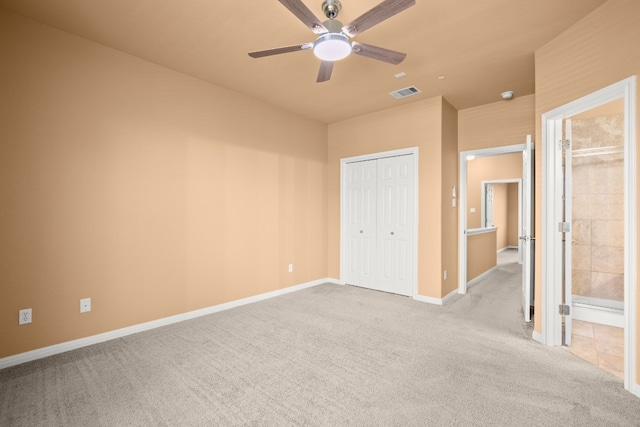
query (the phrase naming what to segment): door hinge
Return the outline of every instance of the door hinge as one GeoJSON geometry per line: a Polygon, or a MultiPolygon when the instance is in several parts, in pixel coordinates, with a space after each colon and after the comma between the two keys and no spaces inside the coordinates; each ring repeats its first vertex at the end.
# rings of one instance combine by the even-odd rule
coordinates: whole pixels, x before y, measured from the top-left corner
{"type": "Polygon", "coordinates": [[[571,148],[570,141],[571,140],[565,139],[559,141],[559,149],[562,150],[567,150],[571,148]]]}
{"type": "Polygon", "coordinates": [[[560,306],[559,304],[559,314],[563,316],[567,316],[570,315],[570,306],[561,304],[560,306]]]}
{"type": "Polygon", "coordinates": [[[568,222],[560,222],[558,225],[558,231],[566,233],[566,232],[570,232],[570,223],[568,222]]]}

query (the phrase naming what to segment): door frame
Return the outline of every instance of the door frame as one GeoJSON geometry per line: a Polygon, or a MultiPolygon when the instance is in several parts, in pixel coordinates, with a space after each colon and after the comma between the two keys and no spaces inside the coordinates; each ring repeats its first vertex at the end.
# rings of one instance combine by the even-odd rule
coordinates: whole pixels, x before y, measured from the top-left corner
{"type": "Polygon", "coordinates": [[[539,341],[548,345],[562,345],[562,319],[557,309],[562,302],[562,260],[562,241],[557,224],[562,221],[562,153],[557,141],[562,139],[562,120],[617,99],[624,99],[624,184],[625,192],[624,221],[625,235],[632,238],[625,238],[624,283],[624,304],[625,326],[624,333],[625,351],[624,388],[640,397],[640,387],[636,382],[636,238],[636,150],[635,146],[636,118],[635,104],[636,100],[635,75],[559,107],[542,115],[542,206],[547,208],[536,210],[541,214],[542,224],[542,308],[542,322],[541,333],[538,337],[539,341]]]}
{"type": "Polygon", "coordinates": [[[525,148],[525,144],[517,144],[515,145],[501,146],[482,149],[464,151],[460,152],[459,165],[459,202],[458,200],[459,226],[458,234],[459,240],[459,262],[458,271],[459,273],[458,294],[466,294],[467,290],[467,237],[466,233],[467,227],[467,192],[468,162],[471,158],[490,157],[505,154],[522,153],[525,148]]]}
{"type": "Polygon", "coordinates": [[[412,293],[411,297],[415,298],[418,294],[418,212],[419,214],[418,197],[419,190],[418,183],[418,177],[419,173],[418,164],[418,147],[407,148],[374,153],[354,156],[340,159],[340,283],[345,285],[346,253],[346,241],[348,237],[346,234],[347,227],[346,208],[346,185],[347,185],[345,172],[346,164],[356,162],[373,160],[384,158],[408,155],[412,155],[414,164],[414,190],[413,237],[413,268],[411,282],[412,293]]]}

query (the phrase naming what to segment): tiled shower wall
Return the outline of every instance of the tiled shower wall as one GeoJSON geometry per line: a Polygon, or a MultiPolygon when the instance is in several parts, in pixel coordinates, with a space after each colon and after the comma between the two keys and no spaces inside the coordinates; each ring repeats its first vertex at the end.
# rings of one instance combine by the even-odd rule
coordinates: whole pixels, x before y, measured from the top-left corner
{"type": "Polygon", "coordinates": [[[620,301],[624,301],[624,217],[623,132],[624,114],[612,114],[601,116],[573,119],[571,124],[572,136],[572,278],[573,294],[620,301]],[[589,149],[599,147],[619,147],[616,154],[587,154],[589,149]]]}

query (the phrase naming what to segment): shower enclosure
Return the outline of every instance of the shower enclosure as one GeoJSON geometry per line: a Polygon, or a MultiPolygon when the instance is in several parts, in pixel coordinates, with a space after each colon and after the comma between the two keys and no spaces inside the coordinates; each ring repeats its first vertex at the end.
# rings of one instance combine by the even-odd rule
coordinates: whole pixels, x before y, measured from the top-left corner
{"type": "Polygon", "coordinates": [[[617,100],[579,114],[565,120],[565,136],[570,142],[570,148],[566,151],[565,169],[567,183],[566,194],[570,195],[571,257],[571,283],[573,308],[572,313],[574,319],[623,327],[624,323],[624,108],[622,100],[617,100]]]}

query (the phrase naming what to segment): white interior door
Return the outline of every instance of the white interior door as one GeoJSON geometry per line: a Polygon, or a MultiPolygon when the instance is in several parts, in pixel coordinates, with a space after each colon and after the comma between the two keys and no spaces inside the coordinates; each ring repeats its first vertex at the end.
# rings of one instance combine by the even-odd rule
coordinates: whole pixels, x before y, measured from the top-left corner
{"type": "Polygon", "coordinates": [[[345,164],[343,171],[345,197],[343,197],[345,213],[343,217],[345,245],[343,249],[345,257],[344,279],[345,283],[408,296],[413,296],[415,260],[415,176],[414,155],[397,155],[375,159],[350,162],[345,164]]]}
{"type": "Polygon", "coordinates": [[[413,173],[413,156],[397,156],[378,160],[378,222],[377,231],[379,276],[378,281],[378,289],[385,291],[410,296],[412,292],[412,273],[414,269],[412,260],[414,212],[413,199],[414,184],[413,173]]]}
{"type": "Polygon", "coordinates": [[[376,289],[377,285],[376,235],[377,213],[377,160],[370,160],[351,163],[347,164],[345,169],[346,209],[347,230],[345,283],[356,284],[376,289]]]}
{"type": "Polygon", "coordinates": [[[531,140],[531,136],[527,134],[527,138],[523,155],[523,176],[522,185],[523,189],[522,202],[522,225],[520,239],[522,247],[523,270],[522,277],[522,305],[525,321],[530,323],[531,319],[530,313],[532,284],[533,282],[532,247],[533,239],[532,235],[533,225],[532,221],[533,203],[533,184],[532,180],[533,162],[533,146],[531,140]]]}

